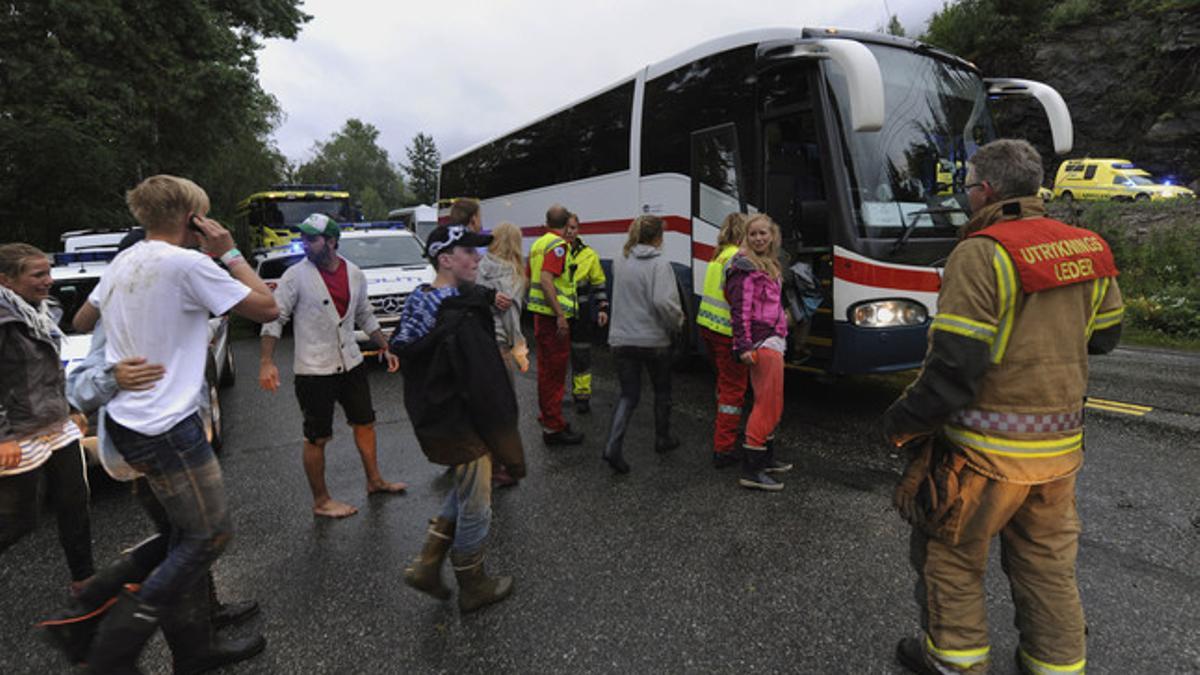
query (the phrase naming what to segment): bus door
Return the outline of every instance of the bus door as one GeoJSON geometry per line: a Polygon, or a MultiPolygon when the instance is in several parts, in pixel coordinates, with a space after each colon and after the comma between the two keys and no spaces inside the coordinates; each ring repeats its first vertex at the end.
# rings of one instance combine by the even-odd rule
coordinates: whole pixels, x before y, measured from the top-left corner
{"type": "Polygon", "coordinates": [[[785,273],[785,298],[792,318],[808,317],[794,324],[789,340],[788,363],[824,370],[833,360],[832,275],[832,236],[826,189],[828,181],[813,97],[808,95],[810,79],[806,67],[789,66],[764,73],[760,79],[760,107],[763,210],[780,225],[785,262],[789,269],[785,273]]]}
{"type": "Polygon", "coordinates": [[[681,283],[681,293],[690,323],[693,327],[709,259],[716,240],[716,235],[725,217],[731,213],[746,213],[746,203],[736,128],[732,122],[692,132],[690,147],[692,242],[688,258],[693,264],[686,270],[676,270],[681,283]]]}

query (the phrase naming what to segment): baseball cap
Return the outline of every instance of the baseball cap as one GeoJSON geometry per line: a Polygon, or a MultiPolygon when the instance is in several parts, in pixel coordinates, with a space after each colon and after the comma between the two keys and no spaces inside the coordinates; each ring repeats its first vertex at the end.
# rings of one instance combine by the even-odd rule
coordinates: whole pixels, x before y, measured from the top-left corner
{"type": "Polygon", "coordinates": [[[336,238],[340,237],[341,231],[340,226],[330,217],[321,213],[313,213],[298,225],[298,228],[302,234],[309,235],[323,235],[330,238],[336,238]]]}
{"type": "Polygon", "coordinates": [[[474,232],[463,225],[440,225],[427,237],[426,250],[426,257],[432,259],[441,253],[448,252],[456,246],[475,248],[489,246],[493,239],[492,235],[486,235],[474,232]]]}

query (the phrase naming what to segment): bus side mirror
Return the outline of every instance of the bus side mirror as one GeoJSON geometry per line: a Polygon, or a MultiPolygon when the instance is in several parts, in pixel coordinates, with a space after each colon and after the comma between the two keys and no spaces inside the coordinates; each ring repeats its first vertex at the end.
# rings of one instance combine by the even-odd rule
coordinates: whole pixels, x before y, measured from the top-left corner
{"type": "Polygon", "coordinates": [[[1060,94],[1053,88],[1043,83],[1031,80],[1010,78],[985,78],[984,82],[989,86],[988,95],[1002,97],[1022,96],[1035,98],[1045,110],[1050,126],[1055,152],[1061,156],[1071,152],[1073,145],[1073,127],[1068,107],[1060,94]]]}
{"type": "Polygon", "coordinates": [[[849,110],[851,125],[854,132],[876,132],[882,128],[885,116],[884,91],[881,71],[877,60],[869,48],[856,40],[837,38],[824,38],[811,41],[799,42],[783,53],[773,53],[770,58],[802,58],[831,60],[845,73],[849,99],[849,110]]]}

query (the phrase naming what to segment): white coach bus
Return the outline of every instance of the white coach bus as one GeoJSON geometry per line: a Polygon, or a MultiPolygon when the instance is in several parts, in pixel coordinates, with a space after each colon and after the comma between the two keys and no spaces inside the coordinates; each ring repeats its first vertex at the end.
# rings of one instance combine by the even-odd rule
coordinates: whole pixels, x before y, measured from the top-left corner
{"type": "Polygon", "coordinates": [[[668,223],[663,251],[677,271],[693,319],[721,220],[731,211],[766,212],[781,225],[788,260],[812,263],[824,297],[802,347],[791,349],[790,365],[837,374],[885,372],[917,367],[923,359],[928,322],[934,313],[941,269],[965,220],[965,159],[996,135],[988,105],[991,97],[1032,96],[1044,106],[1058,154],[1071,150],[1072,124],[1062,97],[1046,85],[1026,80],[984,78],[973,64],[913,40],[823,28],[754,30],[711,41],[656,64],[512,132],[470,148],[446,160],[441,168],[440,196],[479,198],[487,228],[506,221],[522,226],[528,247],[542,232],[546,207],[559,202],[580,215],[582,236],[607,262],[620,253],[629,222],[640,213],[657,214],[668,223]]]}

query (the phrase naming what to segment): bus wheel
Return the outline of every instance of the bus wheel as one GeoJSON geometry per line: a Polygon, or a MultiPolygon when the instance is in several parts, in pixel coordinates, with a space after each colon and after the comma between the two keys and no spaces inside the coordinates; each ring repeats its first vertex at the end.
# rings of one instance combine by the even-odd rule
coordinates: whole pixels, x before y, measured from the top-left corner
{"type": "Polygon", "coordinates": [[[1069,191],[1063,191],[1061,194],[1061,199],[1069,206],[1074,203],[1074,198],[1073,194],[1069,191]]]}

